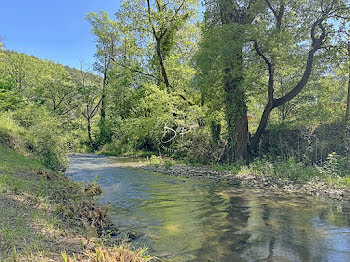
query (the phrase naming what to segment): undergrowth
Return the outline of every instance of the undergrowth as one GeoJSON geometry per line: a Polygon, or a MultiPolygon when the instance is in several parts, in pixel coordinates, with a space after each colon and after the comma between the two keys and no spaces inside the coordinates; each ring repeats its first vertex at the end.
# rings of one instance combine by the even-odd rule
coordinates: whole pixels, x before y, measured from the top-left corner
{"type": "Polygon", "coordinates": [[[101,190],[95,181],[88,185],[71,182],[64,174],[47,169],[38,161],[28,158],[13,150],[0,145],[0,261],[46,261],[43,257],[51,257],[54,252],[58,257],[61,251],[52,249],[64,248],[65,242],[72,234],[76,237],[85,239],[89,238],[95,239],[116,229],[112,227],[107,215],[108,207],[100,205],[95,201],[95,196],[100,194],[101,190]]]}
{"type": "Polygon", "coordinates": [[[217,171],[228,170],[236,174],[245,175],[254,174],[252,175],[272,177],[283,178],[302,184],[312,180],[316,180],[325,182],[338,188],[350,188],[350,158],[346,157],[340,157],[334,153],[330,154],[325,162],[319,164],[309,165],[301,162],[297,162],[293,157],[289,157],[288,161],[284,161],[277,159],[270,160],[265,158],[261,159],[256,159],[248,165],[240,162],[230,165],[224,165],[212,164],[212,168],[217,171]]]}
{"type": "MultiPolygon", "coordinates": [[[[88,251],[86,254],[89,259],[89,261],[94,262],[146,262],[150,261],[154,258],[147,254],[147,248],[139,248],[135,249],[129,244],[124,242],[112,248],[106,247],[99,247],[92,251],[88,251]]],[[[73,262],[82,261],[82,256],[76,255],[69,256],[66,252],[62,252],[62,257],[64,262],[73,262]]]]}

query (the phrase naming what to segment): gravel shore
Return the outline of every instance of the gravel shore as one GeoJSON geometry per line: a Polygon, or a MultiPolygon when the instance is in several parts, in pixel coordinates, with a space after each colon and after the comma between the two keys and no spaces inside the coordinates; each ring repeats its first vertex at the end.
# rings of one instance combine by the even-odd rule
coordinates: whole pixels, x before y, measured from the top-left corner
{"type": "Polygon", "coordinates": [[[210,167],[202,166],[195,166],[177,165],[169,167],[149,165],[143,165],[135,167],[150,172],[154,172],[178,177],[182,177],[211,180],[218,182],[224,182],[230,185],[239,185],[247,188],[262,189],[269,191],[286,191],[292,193],[309,195],[341,200],[350,200],[350,190],[338,189],[323,182],[317,181],[310,181],[304,184],[300,184],[289,180],[275,177],[269,177],[259,176],[252,174],[237,175],[230,171],[218,171],[214,170],[210,167]]]}

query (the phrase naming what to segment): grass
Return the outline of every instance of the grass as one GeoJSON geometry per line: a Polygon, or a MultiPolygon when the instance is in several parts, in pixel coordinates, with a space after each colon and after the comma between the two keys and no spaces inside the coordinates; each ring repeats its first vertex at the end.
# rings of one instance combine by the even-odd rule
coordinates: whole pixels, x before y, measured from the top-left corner
{"type": "MultiPolygon", "coordinates": [[[[108,247],[98,247],[93,251],[87,252],[88,259],[92,262],[147,262],[153,260],[154,258],[147,254],[147,248],[139,248],[135,249],[129,244],[124,242],[112,248],[108,247]]],[[[80,257],[75,255],[69,256],[66,252],[62,252],[62,257],[64,262],[76,262],[80,260],[80,257]]]]}
{"type": "Polygon", "coordinates": [[[4,200],[2,197],[2,207],[0,210],[1,217],[0,226],[0,237],[1,241],[0,248],[1,252],[0,259],[5,261],[10,258],[21,256],[27,258],[27,261],[32,261],[28,259],[34,255],[32,254],[41,255],[45,253],[46,249],[43,241],[45,237],[41,233],[36,231],[31,225],[36,221],[35,212],[26,206],[13,199],[4,200]]]}
{"type": "Polygon", "coordinates": [[[44,238],[41,232],[34,228],[34,225],[40,224],[44,221],[48,221],[47,226],[54,220],[54,216],[49,209],[50,205],[48,197],[48,181],[44,181],[43,174],[50,172],[44,168],[41,164],[34,160],[26,157],[13,150],[4,147],[0,145],[0,239],[0,260],[5,261],[20,256],[24,257],[28,260],[36,254],[41,256],[46,250],[43,240],[44,238]]]}
{"type": "Polygon", "coordinates": [[[95,196],[101,193],[101,189],[96,182],[86,185],[73,182],[61,173],[48,170],[40,163],[0,144],[0,262],[9,261],[63,261],[76,261],[81,256],[87,261],[105,262],[110,261],[150,261],[145,249],[132,249],[130,245],[123,244],[114,248],[104,248],[102,239],[98,237],[108,233],[109,228],[104,233],[103,228],[110,223],[107,215],[108,207],[99,205],[95,200],[95,196]]]}
{"type": "Polygon", "coordinates": [[[71,232],[78,232],[86,237],[90,235],[97,236],[96,232],[90,231],[76,222],[77,218],[73,216],[69,219],[65,216],[66,208],[74,203],[78,204],[88,201],[92,198],[84,193],[84,186],[74,183],[68,179],[62,174],[48,170],[42,164],[15,151],[0,145],[0,261],[45,261],[45,257],[55,258],[57,261],[61,251],[53,250],[53,246],[60,246],[64,249],[64,238],[71,236],[71,232]],[[56,206],[63,200],[66,205],[61,204],[62,208],[57,210],[56,206]]]}
{"type": "Polygon", "coordinates": [[[213,164],[212,168],[217,171],[222,171],[227,170],[240,175],[253,175],[269,177],[274,177],[287,179],[296,183],[303,184],[314,180],[321,181],[335,188],[344,189],[350,189],[350,175],[348,169],[343,168],[343,166],[347,167],[347,165],[335,165],[333,161],[325,162],[322,166],[312,165],[307,165],[300,162],[296,162],[292,157],[287,161],[277,161],[279,160],[272,161],[265,159],[256,159],[248,165],[242,163],[238,163],[231,165],[221,165],[213,164]]]}

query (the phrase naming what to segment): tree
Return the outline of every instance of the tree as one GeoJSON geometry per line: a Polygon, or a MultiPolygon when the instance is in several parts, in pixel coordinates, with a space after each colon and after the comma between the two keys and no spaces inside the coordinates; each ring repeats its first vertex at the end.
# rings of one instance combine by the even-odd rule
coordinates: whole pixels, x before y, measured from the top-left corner
{"type": "Polygon", "coordinates": [[[7,50],[3,50],[0,62],[2,65],[0,68],[0,72],[9,76],[15,83],[15,87],[19,93],[23,94],[23,93],[27,92],[28,99],[31,99],[36,95],[30,94],[33,90],[37,83],[41,73],[43,63],[40,62],[40,60],[34,57],[7,50]]]}
{"type": "Polygon", "coordinates": [[[102,101],[101,93],[102,91],[101,85],[101,81],[100,77],[93,74],[89,72],[85,71],[82,64],[80,70],[72,70],[73,80],[74,80],[79,91],[80,100],[81,106],[81,115],[85,118],[87,125],[87,130],[90,148],[95,148],[96,146],[93,136],[92,131],[92,120],[97,114],[102,101]]]}
{"type": "Polygon", "coordinates": [[[71,76],[67,70],[68,68],[63,67],[62,65],[47,61],[44,66],[42,71],[42,75],[40,80],[41,84],[36,87],[37,94],[40,94],[40,98],[48,107],[52,111],[58,115],[63,116],[70,118],[74,115],[74,110],[79,107],[78,90],[73,81],[71,76]]]}
{"type": "Polygon", "coordinates": [[[21,97],[15,92],[14,87],[14,81],[8,77],[0,75],[0,111],[6,111],[15,109],[22,101],[21,97]]]}
{"type": "Polygon", "coordinates": [[[350,41],[348,41],[347,53],[348,59],[348,76],[347,97],[346,107],[345,120],[346,124],[348,122],[350,113],[350,41]]]}
{"type": "MultiPolygon", "coordinates": [[[[224,97],[227,128],[227,147],[226,154],[229,162],[248,159],[248,153],[256,150],[262,134],[266,128],[270,114],[274,108],[281,107],[282,117],[285,118],[291,105],[291,101],[301,92],[310,80],[315,62],[320,57],[316,54],[325,55],[325,43],[333,42],[336,31],[336,25],[338,21],[347,19],[349,8],[344,1],[336,0],[308,1],[281,0],[247,1],[235,1],[231,2],[215,0],[206,2],[205,26],[200,51],[197,55],[197,64],[201,82],[212,85],[201,89],[224,97]],[[265,105],[255,135],[248,141],[247,100],[257,102],[257,92],[254,88],[261,89],[261,79],[265,78],[265,74],[255,67],[255,78],[248,74],[255,65],[254,53],[264,62],[267,69],[267,92],[265,105]],[[224,92],[217,92],[215,88],[223,88],[224,92]],[[280,98],[275,97],[279,92],[280,98]],[[245,97],[248,90],[249,97],[245,97]],[[279,83],[275,82],[278,77],[279,83]]],[[[330,70],[326,66],[320,65],[325,70],[330,70]]]]}
{"type": "MultiPolygon", "coordinates": [[[[262,50],[257,40],[253,40],[256,53],[264,60],[268,69],[268,85],[267,89],[268,95],[268,101],[263,113],[257,130],[252,139],[249,147],[252,151],[256,150],[261,136],[266,127],[271,111],[275,108],[284,105],[295,97],[301,92],[308,82],[313,68],[316,53],[323,48],[325,44],[329,39],[332,34],[334,20],[340,15],[344,13],[349,9],[344,2],[335,0],[329,1],[309,1],[305,3],[298,4],[297,1],[293,7],[293,1],[287,2],[283,0],[277,2],[280,5],[275,8],[270,0],[265,0],[269,8],[273,15],[275,22],[275,28],[273,32],[276,38],[285,46],[282,50],[288,53],[285,43],[279,35],[281,31],[284,35],[290,34],[286,29],[293,24],[293,20],[289,20],[285,19],[285,9],[290,10],[292,15],[297,15],[297,10],[300,14],[299,15],[303,25],[303,31],[308,28],[310,35],[310,40],[300,37],[296,38],[301,42],[295,42],[294,46],[301,45],[303,41],[309,41],[310,47],[306,57],[306,64],[302,75],[298,83],[290,90],[285,94],[279,98],[274,97],[276,63],[278,63],[273,53],[271,51],[269,59],[262,50]],[[287,23],[282,31],[283,22],[287,23]]],[[[269,27],[268,31],[272,30],[269,27]]]]}
{"type": "MultiPolygon", "coordinates": [[[[243,51],[245,44],[249,41],[247,33],[251,25],[258,13],[260,6],[259,1],[232,1],[215,0],[206,2],[205,29],[202,44],[202,51],[209,52],[204,50],[209,48],[211,58],[200,62],[204,63],[202,70],[207,68],[218,67],[212,62],[219,63],[219,70],[218,75],[220,76],[219,80],[224,91],[225,101],[225,109],[227,128],[227,138],[226,157],[229,163],[239,160],[247,161],[248,157],[247,147],[249,138],[248,133],[248,125],[244,75],[244,56],[243,51]]],[[[208,72],[202,72],[202,75],[208,76],[208,72]]]]}
{"type": "MultiPolygon", "coordinates": [[[[178,78],[188,79],[188,75],[189,71],[188,67],[190,59],[187,53],[193,53],[193,44],[196,40],[197,29],[196,28],[196,19],[198,4],[196,0],[166,1],[158,0],[152,1],[148,0],[146,1],[139,0],[129,2],[123,1],[121,9],[117,14],[117,18],[120,23],[120,30],[122,34],[120,42],[120,56],[116,59],[115,64],[121,67],[126,68],[142,76],[146,79],[155,81],[161,90],[165,88],[169,94],[174,93],[174,95],[180,96],[187,104],[192,104],[180,90],[178,78]],[[184,75],[179,76],[179,72],[184,73],[184,75]],[[184,54],[180,58],[179,54],[184,54]]],[[[184,91],[184,87],[180,87],[184,91]]]]}
{"type": "Polygon", "coordinates": [[[90,22],[92,27],[91,32],[95,35],[97,44],[96,43],[97,50],[95,56],[97,60],[94,65],[95,69],[103,75],[102,94],[101,100],[100,125],[100,143],[104,143],[108,141],[110,136],[106,128],[107,87],[109,83],[109,74],[112,68],[114,60],[117,54],[118,37],[118,26],[117,22],[110,19],[108,13],[104,11],[100,11],[99,13],[91,12],[86,15],[86,19],[90,22]]]}

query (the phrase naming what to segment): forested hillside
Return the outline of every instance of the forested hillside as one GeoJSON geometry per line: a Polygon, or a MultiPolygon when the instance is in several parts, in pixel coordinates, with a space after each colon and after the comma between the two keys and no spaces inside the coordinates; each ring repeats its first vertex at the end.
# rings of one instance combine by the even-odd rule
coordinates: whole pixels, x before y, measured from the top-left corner
{"type": "Polygon", "coordinates": [[[321,163],[331,154],[347,154],[348,146],[346,138],[349,115],[349,65],[350,61],[349,46],[348,7],[346,1],[244,1],[234,4],[223,1],[206,1],[204,16],[200,13],[198,1],[122,1],[120,9],[113,16],[104,11],[86,14],[86,18],[91,24],[91,32],[96,38],[96,61],[93,67],[74,69],[30,56],[6,50],[1,51],[0,69],[1,83],[1,110],[12,117],[23,127],[34,127],[41,121],[46,125],[55,124],[57,128],[47,127],[53,131],[50,135],[56,143],[60,141],[74,151],[100,151],[111,154],[134,154],[143,151],[185,159],[191,162],[210,163],[233,163],[237,161],[250,162],[256,157],[278,157],[286,161],[291,157],[306,163],[321,163]],[[332,129],[339,133],[331,142],[327,140],[332,129]]]}

